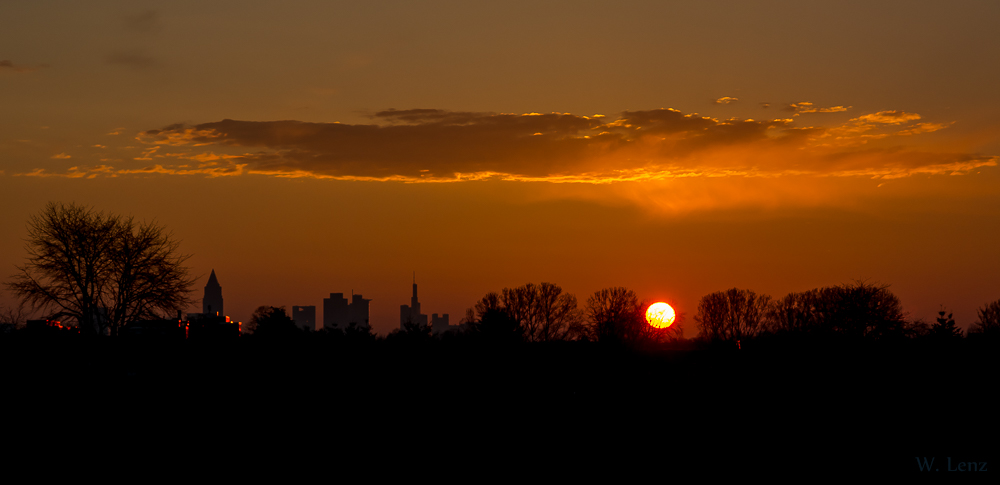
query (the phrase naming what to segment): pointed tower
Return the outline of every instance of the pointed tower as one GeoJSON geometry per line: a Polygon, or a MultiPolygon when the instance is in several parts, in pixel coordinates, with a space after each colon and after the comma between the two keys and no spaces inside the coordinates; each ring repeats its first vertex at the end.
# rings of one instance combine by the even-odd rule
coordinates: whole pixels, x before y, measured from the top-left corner
{"type": "Polygon", "coordinates": [[[412,287],[411,305],[400,305],[400,329],[404,331],[406,323],[414,323],[427,326],[427,315],[421,314],[420,311],[421,310],[418,298],[417,285],[415,282],[415,272],[412,287]]]}
{"type": "Polygon", "coordinates": [[[225,316],[224,312],[222,292],[222,288],[218,281],[213,268],[209,279],[204,289],[203,306],[203,313],[207,314],[225,316]]]}

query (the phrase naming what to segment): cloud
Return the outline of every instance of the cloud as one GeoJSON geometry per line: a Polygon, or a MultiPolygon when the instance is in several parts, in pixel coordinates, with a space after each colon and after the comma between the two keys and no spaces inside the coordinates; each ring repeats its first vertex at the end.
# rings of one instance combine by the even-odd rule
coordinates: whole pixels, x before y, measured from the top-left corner
{"type": "Polygon", "coordinates": [[[914,113],[908,113],[904,111],[894,110],[889,111],[881,111],[874,113],[861,116],[851,120],[871,123],[894,124],[898,124],[921,119],[921,115],[914,113]]]}
{"type": "Polygon", "coordinates": [[[23,65],[15,65],[11,60],[0,60],[0,72],[4,71],[21,73],[32,72],[49,67],[47,64],[40,64],[31,66],[23,65]]]}
{"type": "Polygon", "coordinates": [[[929,133],[943,129],[954,123],[917,123],[911,126],[910,128],[897,132],[896,135],[906,136],[907,135],[914,135],[924,133],[929,133]]]}
{"type": "Polygon", "coordinates": [[[615,120],[562,113],[500,113],[460,112],[435,109],[383,110],[372,115],[372,124],[314,123],[288,120],[262,122],[229,120],[193,125],[175,125],[143,132],[136,138],[148,147],[141,159],[166,158],[194,160],[208,156],[243,173],[269,176],[419,182],[446,182],[497,178],[514,181],[605,183],[695,177],[864,176],[874,178],[897,178],[919,173],[953,173],[997,164],[994,157],[901,148],[888,144],[895,137],[917,135],[945,128],[947,123],[922,123],[886,130],[921,118],[917,114],[890,110],[863,115],[831,127],[795,126],[793,119],[722,120],[669,108],[622,112],[615,120]],[[171,146],[171,153],[157,154],[155,147],[171,146]]]}
{"type": "Polygon", "coordinates": [[[55,159],[68,159],[72,156],[65,153],[60,153],[55,155],[54,155],[50,158],[55,159]]]}
{"type": "Polygon", "coordinates": [[[101,176],[113,178],[124,175],[196,175],[207,176],[211,178],[226,176],[236,176],[244,174],[244,165],[239,164],[223,166],[213,166],[193,168],[175,167],[167,167],[158,164],[132,169],[117,169],[111,166],[103,165],[82,168],[77,166],[71,167],[67,171],[59,173],[50,172],[42,168],[37,168],[30,172],[14,175],[19,176],[45,178],[80,178],[93,179],[101,176]]]}
{"type": "Polygon", "coordinates": [[[730,97],[726,96],[728,97],[723,97],[719,98],[714,101],[715,104],[730,104],[734,103],[738,101],[738,98],[734,97],[730,97]]]}
{"type": "Polygon", "coordinates": [[[110,54],[105,58],[109,64],[122,66],[137,70],[143,70],[154,66],[158,63],[154,58],[139,51],[121,51],[110,54]]]}
{"type": "MultiPolygon", "coordinates": [[[[913,175],[962,173],[997,164],[997,157],[937,149],[921,144],[920,135],[945,128],[951,123],[922,121],[918,114],[891,110],[865,114],[835,126],[798,126],[795,119],[718,119],[668,108],[650,110],[626,111],[615,117],[573,115],[569,113],[488,113],[430,109],[386,110],[373,113],[370,123],[353,124],[294,121],[244,121],[227,119],[194,125],[176,124],[139,133],[136,138],[141,144],[129,163],[144,162],[143,168],[101,166],[93,169],[78,167],[64,176],[182,175],[223,176],[257,176],[422,183],[458,182],[490,179],[527,182],[606,184],[693,179],[812,177],[862,177],[872,179],[894,179],[913,175]]],[[[33,176],[58,176],[44,170],[33,176]]]]}
{"type": "Polygon", "coordinates": [[[815,107],[813,103],[809,102],[801,102],[797,103],[792,103],[785,108],[788,111],[792,111],[797,114],[795,115],[809,113],[832,113],[845,111],[852,107],[836,106],[823,108],[815,107]]]}

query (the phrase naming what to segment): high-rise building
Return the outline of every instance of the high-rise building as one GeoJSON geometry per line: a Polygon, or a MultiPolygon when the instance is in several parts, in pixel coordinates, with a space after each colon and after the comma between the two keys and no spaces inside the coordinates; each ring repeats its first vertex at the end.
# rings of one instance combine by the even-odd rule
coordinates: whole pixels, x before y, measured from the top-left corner
{"type": "Polygon", "coordinates": [[[406,323],[418,324],[424,326],[428,324],[428,316],[420,313],[420,304],[418,300],[417,285],[414,280],[412,287],[411,305],[401,305],[400,310],[400,329],[403,330],[406,323]]]}
{"type": "Polygon", "coordinates": [[[337,328],[343,330],[347,328],[351,323],[355,323],[359,327],[363,327],[370,328],[370,303],[371,299],[365,299],[359,294],[353,294],[349,304],[343,293],[331,293],[329,298],[323,299],[323,327],[327,329],[332,329],[337,328]]]}
{"type": "Polygon", "coordinates": [[[222,292],[222,288],[218,281],[213,268],[209,279],[204,289],[203,306],[202,314],[224,316],[224,310],[222,292]]]}
{"type": "Polygon", "coordinates": [[[304,330],[311,331],[316,331],[316,306],[293,306],[293,320],[295,324],[304,330]]]}
{"type": "Polygon", "coordinates": [[[349,315],[348,312],[348,302],[342,293],[331,293],[329,298],[323,299],[323,327],[327,329],[332,329],[336,328],[343,329],[347,328],[349,315]]]}
{"type": "Polygon", "coordinates": [[[455,329],[450,326],[449,318],[449,314],[444,314],[440,317],[436,314],[432,314],[431,321],[432,332],[437,334],[449,331],[455,329]]]}
{"type": "Polygon", "coordinates": [[[348,324],[352,323],[356,323],[358,327],[370,328],[369,319],[369,311],[370,307],[369,303],[372,299],[365,299],[359,294],[352,294],[352,299],[348,309],[348,324]]]}

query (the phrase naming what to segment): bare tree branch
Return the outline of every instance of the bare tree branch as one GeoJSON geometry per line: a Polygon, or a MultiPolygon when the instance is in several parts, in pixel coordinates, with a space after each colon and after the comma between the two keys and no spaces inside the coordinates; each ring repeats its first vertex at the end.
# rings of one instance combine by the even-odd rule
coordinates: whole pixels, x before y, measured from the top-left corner
{"type": "Polygon", "coordinates": [[[191,303],[188,294],[194,281],[183,264],[189,257],[178,254],[180,244],[155,223],[137,224],[133,219],[95,211],[81,206],[50,203],[42,212],[29,220],[26,249],[28,254],[26,264],[19,266],[7,287],[21,298],[22,302],[33,309],[45,311],[49,319],[72,319],[83,332],[102,333],[109,329],[114,335],[121,326],[138,319],[155,318],[165,313],[182,309],[191,303]]]}

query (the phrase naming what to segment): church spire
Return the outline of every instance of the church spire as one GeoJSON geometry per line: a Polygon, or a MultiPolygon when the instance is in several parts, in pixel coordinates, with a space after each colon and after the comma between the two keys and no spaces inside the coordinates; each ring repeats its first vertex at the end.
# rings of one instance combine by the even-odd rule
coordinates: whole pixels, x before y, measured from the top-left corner
{"type": "Polygon", "coordinates": [[[218,281],[214,268],[211,273],[208,281],[204,289],[203,306],[202,313],[223,316],[225,315],[224,310],[222,292],[222,288],[218,281]]]}
{"type": "Polygon", "coordinates": [[[220,284],[218,282],[214,269],[213,269],[206,285],[206,287],[220,287],[220,284]]]}

